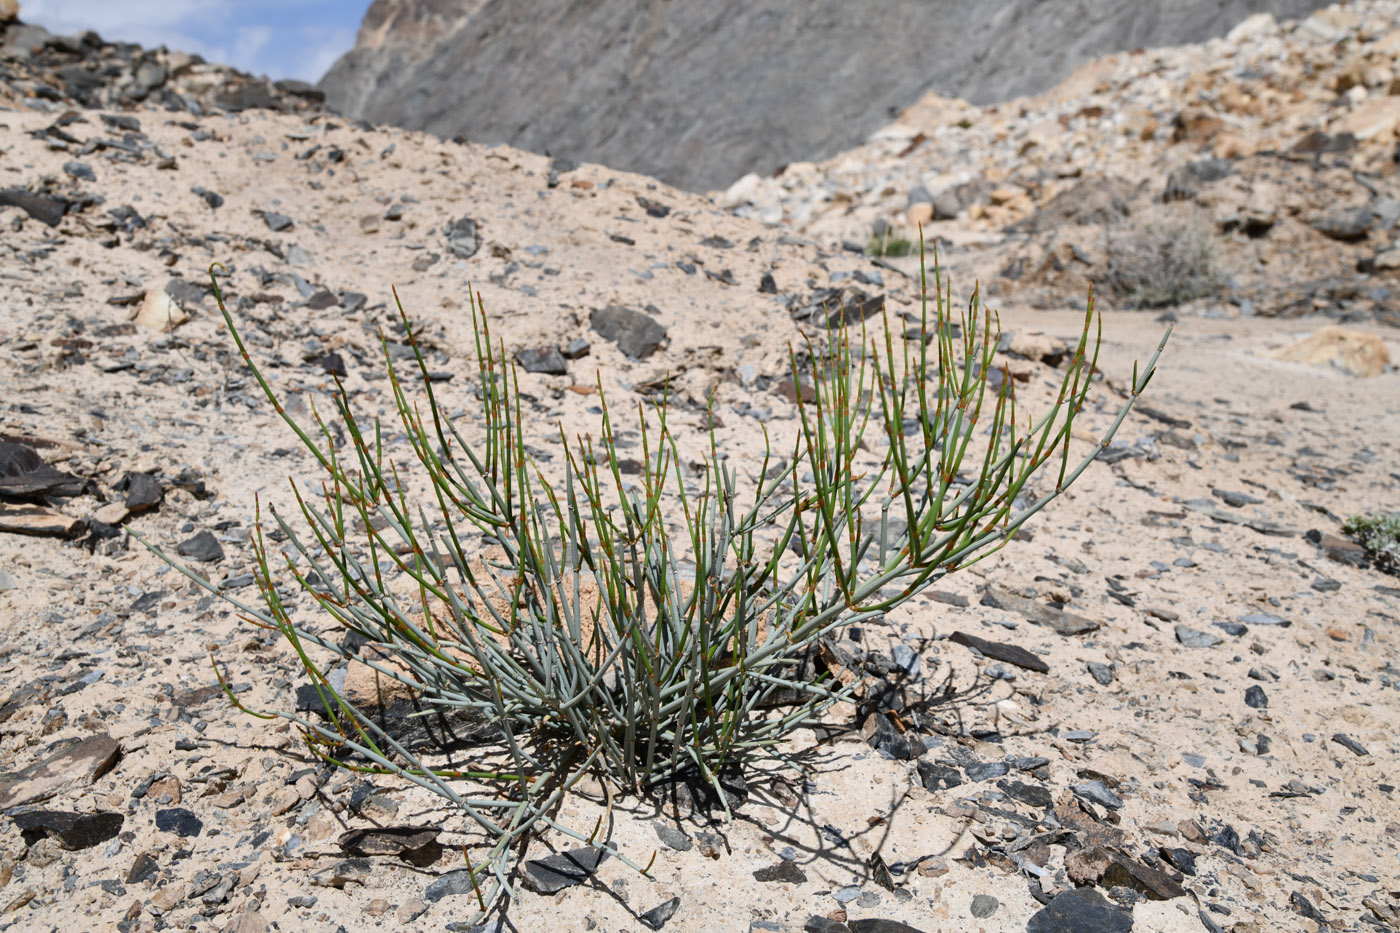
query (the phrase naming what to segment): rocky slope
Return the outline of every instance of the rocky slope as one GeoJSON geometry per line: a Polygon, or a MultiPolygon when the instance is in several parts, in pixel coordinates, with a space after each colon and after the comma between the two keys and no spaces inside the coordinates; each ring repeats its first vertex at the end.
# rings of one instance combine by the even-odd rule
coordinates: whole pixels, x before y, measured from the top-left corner
{"type": "MultiPolygon", "coordinates": [[[[386,413],[392,402],[381,354],[405,355],[391,284],[424,339],[437,398],[472,432],[474,345],[465,292],[475,286],[509,355],[548,364],[520,374],[533,454],[544,471],[560,460],[553,429],[594,430],[601,383],[616,414],[669,385],[683,461],[710,456],[704,425],[717,414],[719,451],[747,482],[758,479],[761,422],[782,446],[796,431],[786,354],[839,302],[888,313],[902,331],[919,308],[919,288],[900,265],[842,250],[839,210],[814,212],[809,234],[736,214],[643,176],[303,112],[228,108],[187,84],[136,101],[122,91],[141,53],[92,41],[81,68],[114,77],[100,109],[85,109],[64,67],[11,60],[0,121],[0,647],[0,930],[465,929],[474,905],[459,859],[480,841],[462,816],[406,781],[325,769],[286,728],[249,718],[225,702],[208,662],[212,652],[239,698],[254,707],[292,707],[304,675],[290,650],[121,535],[125,527],[171,550],[234,598],[254,600],[255,503],[292,510],[287,478],[314,479],[313,465],[265,403],[222,327],[205,275],[215,260],[249,346],[297,418],[326,410],[337,377],[361,412],[386,413]],[[647,324],[618,334],[599,315],[647,324]]],[[[1316,312],[1293,319],[1193,314],[1186,308],[1150,392],[1077,486],[998,555],[952,575],[917,601],[831,646],[871,683],[904,686],[904,710],[863,719],[844,706],[790,745],[806,770],[753,770],[732,823],[625,797],[611,809],[610,840],[642,864],[658,849],[650,878],[610,858],[585,882],[548,895],[525,889],[507,907],[510,929],[831,931],[1378,931],[1400,926],[1400,781],[1400,586],[1340,532],[1344,516],[1391,507],[1400,497],[1400,376],[1384,359],[1400,351],[1394,330],[1363,318],[1343,333],[1374,364],[1365,380],[1311,352],[1337,332],[1316,312]]],[[[999,307],[1008,338],[997,360],[1030,408],[1047,405],[1081,312],[1033,309],[1012,292],[999,307]]],[[[1148,314],[1107,312],[1101,378],[1080,425],[1102,430],[1120,403],[1131,364],[1154,348],[1163,327],[1148,314]]],[[[965,208],[937,230],[970,266],[1002,228],[965,208]]],[[[587,827],[606,811],[597,787],[584,787],[561,815],[587,827]]],[[[900,221],[904,195],[869,189],[895,207],[852,222],[900,221]]],[[[1078,154],[1090,160],[1106,137],[1083,131],[1078,154]]],[[[388,456],[410,461],[389,415],[388,456]]],[[[1370,47],[1354,24],[1339,52],[1370,47]]],[[[778,209],[802,203],[780,186],[778,209]]]]}
{"type": "Polygon", "coordinates": [[[118,109],[139,106],[158,106],[172,112],[187,112],[198,117],[206,109],[233,110],[270,108],[291,112],[318,109],[325,93],[305,82],[291,80],[274,82],[216,63],[208,63],[198,56],[162,48],[149,50],[131,43],[109,43],[92,31],[79,36],[57,36],[41,27],[24,23],[0,8],[0,106],[69,106],[118,109]]]}
{"type": "Polygon", "coordinates": [[[986,108],[930,95],[860,146],[827,161],[795,163],[774,179],[750,175],[716,197],[742,214],[795,229],[835,248],[844,242],[863,249],[876,228],[914,239],[920,223],[930,238],[943,238],[942,256],[954,269],[979,278],[994,292],[1049,306],[1075,300],[1093,282],[1103,298],[1124,305],[1134,303],[1133,289],[1119,287],[1128,271],[1163,262],[1164,239],[1198,240],[1215,273],[1200,302],[1214,313],[1294,316],[1322,311],[1339,318],[1375,317],[1400,323],[1400,252],[1393,247],[1400,202],[1396,163],[1400,117],[1400,15],[1396,4],[1366,2],[1321,11],[1302,21],[1280,23],[1266,15],[1252,17],[1224,38],[1196,46],[1122,53],[1085,65],[1049,93],[986,108]]]}
{"type": "Polygon", "coordinates": [[[1300,15],[1321,5],[1314,0],[1186,0],[1164,5],[1121,0],[876,2],[691,0],[683,4],[617,0],[582,5],[562,0],[520,4],[482,0],[375,0],[366,16],[357,43],[320,82],[332,105],[351,116],[485,142],[496,142],[637,171],[693,191],[721,187],[750,170],[765,174],[788,162],[828,156],[853,145],[928,90],[985,103],[1044,90],[1086,59],[1109,51],[1204,40],[1262,8],[1283,16],[1300,15]]]}

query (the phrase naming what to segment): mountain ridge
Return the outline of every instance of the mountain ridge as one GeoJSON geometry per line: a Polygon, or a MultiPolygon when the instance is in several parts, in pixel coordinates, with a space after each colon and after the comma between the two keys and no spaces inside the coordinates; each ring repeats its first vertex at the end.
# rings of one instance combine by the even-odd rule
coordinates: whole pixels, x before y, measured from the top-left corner
{"type": "Polygon", "coordinates": [[[499,143],[640,172],[693,191],[724,187],[747,172],[770,173],[787,162],[825,158],[852,147],[930,90],[982,104],[1044,91],[1082,62],[1114,50],[1192,42],[1221,34],[1251,13],[1266,11],[1285,18],[1322,6],[1317,0],[1188,0],[1163,9],[1126,0],[1067,0],[1052,4],[1013,0],[966,4],[949,0],[913,6],[881,0],[859,6],[824,0],[799,6],[788,0],[704,0],[658,7],[638,0],[599,0],[586,4],[544,0],[528,9],[495,0],[375,0],[367,13],[356,44],[319,82],[332,106],[350,116],[489,143],[499,143]]]}

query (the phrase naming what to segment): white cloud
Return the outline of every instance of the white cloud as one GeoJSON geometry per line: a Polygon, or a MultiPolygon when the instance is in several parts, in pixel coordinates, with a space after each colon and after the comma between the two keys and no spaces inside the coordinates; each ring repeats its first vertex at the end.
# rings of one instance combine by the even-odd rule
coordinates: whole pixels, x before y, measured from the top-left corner
{"type": "Polygon", "coordinates": [[[115,3],[110,0],[25,0],[20,14],[25,21],[40,24],[56,33],[76,33],[91,28],[107,38],[141,42],[145,44],[161,44],[168,37],[182,37],[204,46],[186,27],[203,19],[221,20],[229,10],[231,2],[200,2],[196,0],[125,0],[115,3]]]}
{"type": "Polygon", "coordinates": [[[309,35],[305,56],[298,61],[298,68],[288,75],[314,83],[325,74],[338,58],[354,45],[357,29],[344,27],[331,30],[324,30],[320,36],[309,35]]]}
{"type": "Polygon", "coordinates": [[[236,29],[230,55],[231,61],[240,63],[245,62],[258,61],[273,36],[273,30],[267,26],[241,26],[236,29]]]}

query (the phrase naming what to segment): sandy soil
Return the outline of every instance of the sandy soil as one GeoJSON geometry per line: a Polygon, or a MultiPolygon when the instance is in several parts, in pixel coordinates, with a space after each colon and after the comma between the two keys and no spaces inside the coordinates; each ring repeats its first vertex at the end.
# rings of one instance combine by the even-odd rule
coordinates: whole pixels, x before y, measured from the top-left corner
{"type": "MultiPolygon", "coordinates": [[[[867,648],[902,642],[918,653],[930,701],[921,721],[934,760],[957,766],[964,783],[930,792],[914,763],[882,757],[853,730],[850,708],[832,710],[833,735],[793,737],[809,773],[757,773],[733,823],[710,823],[631,799],[619,802],[610,838],[639,862],[659,850],[651,880],[609,859],[590,883],[547,897],[524,892],[506,914],[518,929],[640,929],[639,914],[680,896],[669,930],[799,930],[810,915],[898,920],[921,930],[1021,930],[1041,906],[1030,892],[1066,889],[1065,857],[1095,840],[1151,862],[1165,846],[1195,856],[1183,896],[1131,905],[1136,930],[1376,928],[1396,906],[1397,625],[1397,580],[1333,560],[1302,535],[1399,502],[1400,373],[1366,379],[1269,356],[1318,323],[1192,317],[1181,320],[1145,402],[1118,434],[1133,455],[1094,467],[1018,541],[863,633],[867,648]],[[1066,637],[982,598],[1001,586],[1095,621],[1097,631],[1066,637]],[[946,639],[956,631],[1033,650],[1050,668],[1043,675],[994,662],[946,639]],[[1070,787],[1097,779],[1122,805],[1081,804],[1070,787]],[[761,883],[754,871],[791,860],[806,880],[761,883]],[[681,852],[657,840],[656,824],[676,825],[696,844],[681,852]],[[1209,648],[1182,644],[1178,624],[1215,637],[1209,648]],[[969,768],[1005,762],[1009,773],[973,781],[969,768]],[[1268,696],[1262,709],[1244,701],[1254,685],[1268,696]]],[[[96,493],[52,503],[74,519],[94,515],[129,470],[161,477],[164,501],[127,523],[165,547],[209,529],[226,556],[206,569],[247,599],[254,497],[288,505],[287,476],[310,477],[309,460],[256,394],[207,295],[176,287],[189,321],[168,334],[131,325],[133,307],[110,303],[182,280],[199,287],[211,262],[223,262],[251,347],[297,413],[326,402],[331,382],[316,361],[339,352],[358,405],[386,407],[376,333],[393,322],[391,284],[428,340],[447,410],[471,409],[472,335],[466,288],[477,288],[508,351],[587,338],[592,350],[563,376],[523,375],[542,448],[552,424],[583,431],[595,422],[597,382],[620,407],[668,371],[677,384],[682,443],[701,456],[701,403],[715,393],[723,450],[738,464],[756,467],[759,415],[777,435],[793,430],[793,405],[759,386],[784,374],[788,344],[801,336],[783,297],[878,274],[892,311],[914,311],[911,281],[854,254],[831,254],[642,178],[588,165],[557,177],[543,157],[269,113],[204,117],[193,130],[163,112],[139,111],[143,137],[178,164],[164,170],[155,151],[91,153],[33,136],[54,114],[0,113],[0,183],[105,198],[51,228],[1,208],[0,426],[63,470],[96,480],[96,493]],[[590,312],[614,303],[650,312],[668,331],[659,353],[638,362],[589,329],[590,312]],[[463,260],[446,250],[444,228],[464,216],[477,221],[481,248],[463,260]],[[145,223],[127,232],[107,212],[129,204],[145,223]],[[95,183],[64,175],[70,160],[89,162],[95,183]],[[331,298],[312,309],[292,276],[331,298]],[[288,215],[291,227],[274,232],[259,210],[288,215]],[[649,216],[637,196],[671,207],[666,217],[649,216]],[[223,196],[212,210],[192,185],[223,196]],[[759,293],[766,272],[779,293],[759,293]]],[[[298,673],[291,655],[139,547],[1,534],[0,547],[0,729],[0,760],[18,772],[72,740],[107,733],[122,747],[115,767],[36,802],[59,811],[122,813],[121,835],[81,851],[24,839],[13,818],[0,821],[0,929],[442,929],[472,913],[470,896],[421,900],[434,877],[461,866],[453,848],[472,839],[462,818],[402,782],[377,778],[379,810],[349,805],[362,778],[315,771],[287,729],[242,716],[212,690],[211,650],[249,703],[287,705],[298,673]],[[341,832],[374,823],[440,825],[447,854],[427,867],[376,856],[367,867],[342,866],[341,832]]],[[[1106,427],[1134,360],[1148,357],[1164,326],[1141,313],[1105,315],[1104,372],[1087,427],[1106,427]]],[[[1006,330],[1073,337],[1079,313],[1003,308],[1006,330]]],[[[564,810],[590,825],[601,796],[589,787],[564,810]]],[[[1056,372],[1033,362],[1026,394],[1041,396],[1056,372]]],[[[84,140],[108,131],[89,113],[66,130],[84,140]]],[[[1398,354],[1395,332],[1372,329],[1398,354]]]]}

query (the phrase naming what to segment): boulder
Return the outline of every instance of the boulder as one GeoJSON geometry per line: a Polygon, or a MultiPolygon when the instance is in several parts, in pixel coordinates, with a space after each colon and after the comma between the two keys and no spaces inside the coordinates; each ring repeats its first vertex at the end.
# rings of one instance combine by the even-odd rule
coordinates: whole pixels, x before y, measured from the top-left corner
{"type": "Polygon", "coordinates": [[[1331,129],[1334,134],[1350,133],[1358,140],[1385,139],[1394,135],[1397,127],[1400,123],[1400,97],[1392,96],[1378,96],[1366,99],[1347,114],[1333,122],[1331,129]]]}
{"type": "Polygon", "coordinates": [[[189,316],[169,293],[163,289],[148,290],[133,319],[137,326],[161,332],[168,332],[188,321],[189,316]]]}
{"type": "Polygon", "coordinates": [[[1330,366],[1360,378],[1368,378],[1381,374],[1391,362],[1385,342],[1377,335],[1355,329],[1338,326],[1326,326],[1311,335],[1271,354],[1275,359],[1305,363],[1317,366],[1330,366]]]}
{"type": "Polygon", "coordinates": [[[1354,242],[1365,238],[1376,221],[1375,214],[1368,206],[1337,210],[1314,218],[1308,223],[1311,227],[1328,238],[1344,242],[1354,242]]]}

